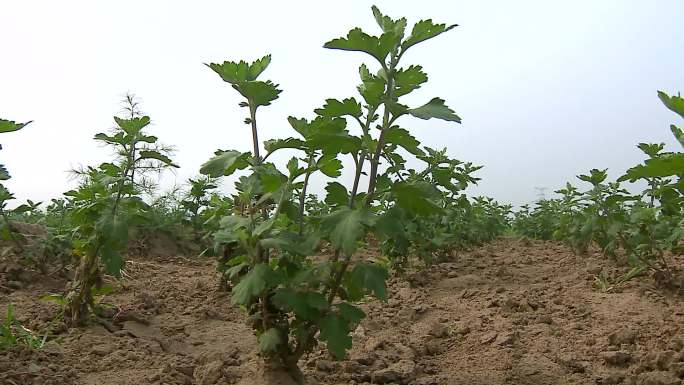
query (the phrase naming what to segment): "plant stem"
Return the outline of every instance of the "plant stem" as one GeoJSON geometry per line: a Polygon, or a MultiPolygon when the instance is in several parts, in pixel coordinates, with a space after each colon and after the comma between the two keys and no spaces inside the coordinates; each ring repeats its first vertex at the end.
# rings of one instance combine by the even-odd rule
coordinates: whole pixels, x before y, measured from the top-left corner
{"type": "Polygon", "coordinates": [[[304,221],[305,201],[308,184],[310,176],[312,173],[311,169],[313,165],[314,157],[314,153],[310,153],[307,166],[308,171],[306,172],[304,181],[301,193],[299,199],[299,219],[298,217],[299,225],[299,233],[300,237],[303,233],[304,227],[304,221]]]}
{"type": "MultiPolygon", "coordinates": [[[[106,234],[100,234],[97,240],[97,244],[93,252],[82,257],[80,264],[73,281],[75,287],[70,295],[70,300],[67,308],[69,312],[69,318],[71,323],[77,325],[81,325],[85,323],[85,318],[93,303],[91,292],[92,286],[96,283],[98,272],[97,263],[100,251],[105,241],[106,234]]],[[[130,172],[135,169],[135,164],[134,152],[136,141],[131,144],[132,147],[121,179],[118,183],[114,203],[112,206],[111,215],[116,218],[123,193],[123,188],[130,172]]]]}
{"type": "MultiPolygon", "coordinates": [[[[367,155],[365,150],[361,150],[354,155],[355,167],[356,165],[354,181],[352,189],[350,193],[349,207],[353,208],[358,190],[360,179],[361,173],[362,175],[364,165],[367,155]]],[[[375,108],[369,108],[367,112],[365,124],[357,119],[357,120],[361,126],[362,131],[366,136],[369,132],[371,122],[376,110],[375,108]]]]}
{"type": "Polygon", "coordinates": [[[362,172],[365,160],[365,152],[359,152],[357,156],[354,157],[355,164],[356,166],[354,180],[352,189],[350,193],[349,206],[350,208],[354,208],[353,207],[358,190],[360,179],[362,172]]]}
{"type": "Polygon", "coordinates": [[[261,163],[259,148],[258,134],[256,118],[256,107],[253,106],[253,102],[250,100],[248,101],[250,116],[250,120],[252,132],[253,146],[254,164],[257,165],[261,163]]]}
{"type": "Polygon", "coordinates": [[[394,120],[390,120],[390,107],[394,101],[394,69],[397,61],[393,59],[389,67],[383,65],[387,78],[387,85],[384,104],[383,122],[382,124],[381,131],[375,151],[371,160],[371,166],[368,189],[365,201],[365,206],[369,207],[372,203],[375,191],[377,180],[377,176],[380,158],[384,148],[386,134],[394,120]]]}

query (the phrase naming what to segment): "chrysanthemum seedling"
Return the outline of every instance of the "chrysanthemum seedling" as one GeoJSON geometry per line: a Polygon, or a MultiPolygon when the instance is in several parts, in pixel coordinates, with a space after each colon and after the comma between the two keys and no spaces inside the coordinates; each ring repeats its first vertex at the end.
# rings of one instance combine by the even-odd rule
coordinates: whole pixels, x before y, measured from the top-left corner
{"type": "Polygon", "coordinates": [[[70,211],[70,222],[76,226],[74,238],[74,252],[78,259],[78,264],[70,290],[66,297],[65,318],[70,325],[83,325],[96,306],[93,294],[102,283],[102,263],[105,272],[118,277],[124,264],[121,252],[127,247],[129,231],[147,207],[141,198],[141,194],[149,184],[146,174],[177,166],[172,162],[164,148],[157,145],[158,137],[146,134],[145,128],[150,124],[150,117],[138,115],[132,98],[128,97],[129,114],[128,118],[114,117],[116,125],[111,134],[103,133],[96,134],[94,139],[112,149],[116,157],[112,162],[104,163],[97,168],[91,167],[78,172],[82,182],[78,188],[65,193],[72,207],[70,211]]]}
{"type": "Polygon", "coordinates": [[[312,119],[288,118],[297,137],[267,140],[261,152],[257,119],[257,110],[274,102],[281,92],[276,83],[259,79],[271,61],[270,54],[251,63],[245,61],[214,63],[207,65],[244,97],[240,105],[249,111],[245,123],[251,127],[253,151],[220,150],[200,168],[202,173],[213,177],[228,176],[240,170],[248,170],[247,175],[239,177],[234,198],[241,208],[223,219],[214,239],[220,244],[233,245],[236,252],[226,273],[234,283],[232,302],[246,310],[257,337],[266,368],[286,373],[295,382],[305,381],[296,363],[321,340],[325,342],[330,353],[340,359],[352,345],[350,333],[365,315],[354,303],[369,294],[385,300],[387,271],[384,267],[356,257],[356,252],[369,232],[386,238],[399,230],[387,207],[408,211],[415,215],[429,215],[439,210],[422,181],[392,181],[381,169],[402,148],[413,154],[420,154],[419,141],[398,124],[408,117],[460,122],[460,118],[439,98],[433,98],[417,108],[401,104],[400,99],[423,85],[428,79],[420,66],[401,67],[403,55],[415,45],[439,35],[455,27],[426,20],[416,23],[408,34],[406,19],[392,20],[373,6],[373,13],[381,31],[379,36],[370,35],[355,27],[344,37],[329,41],[324,48],[365,53],[373,59],[371,65],[362,65],[359,70],[361,84],[357,87],[362,98],[328,99],[312,119]],[[335,180],[328,183],[326,201],[332,208],[321,218],[311,218],[305,206],[308,187],[312,177],[323,175],[333,179],[345,171],[341,157],[351,157],[353,181],[350,190],[335,180]],[[290,159],[282,169],[269,161],[272,153],[287,150],[301,154],[290,159]],[[329,258],[313,258],[321,239],[329,243],[332,249],[329,258]],[[361,184],[363,174],[367,175],[367,188],[362,193],[361,184]]]}

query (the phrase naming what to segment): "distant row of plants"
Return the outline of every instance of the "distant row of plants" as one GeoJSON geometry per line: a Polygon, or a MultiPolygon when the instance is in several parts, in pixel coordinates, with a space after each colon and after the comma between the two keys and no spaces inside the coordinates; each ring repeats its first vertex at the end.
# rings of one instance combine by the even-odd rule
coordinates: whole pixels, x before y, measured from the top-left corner
{"type": "MultiPolygon", "coordinates": [[[[675,273],[672,267],[672,259],[681,256],[684,251],[684,170],[684,151],[665,151],[664,143],[639,143],[637,147],[647,156],[643,163],[631,168],[615,181],[608,181],[607,170],[593,169],[587,174],[579,175],[578,179],[589,185],[585,190],[568,183],[564,188],[556,191],[558,198],[540,200],[533,206],[524,206],[515,213],[512,223],[515,232],[530,237],[544,239],[557,239],[565,242],[580,254],[585,254],[593,244],[608,258],[625,260],[633,268],[617,280],[622,281],[651,271],[659,282],[668,285],[674,283],[675,273]],[[625,188],[625,183],[636,183],[634,187],[643,186],[641,192],[631,193],[625,188]]],[[[684,118],[684,100],[679,96],[670,96],[663,92],[658,92],[658,96],[667,108],[684,118]]],[[[684,132],[674,124],[669,127],[677,141],[684,147],[684,132]]]]}

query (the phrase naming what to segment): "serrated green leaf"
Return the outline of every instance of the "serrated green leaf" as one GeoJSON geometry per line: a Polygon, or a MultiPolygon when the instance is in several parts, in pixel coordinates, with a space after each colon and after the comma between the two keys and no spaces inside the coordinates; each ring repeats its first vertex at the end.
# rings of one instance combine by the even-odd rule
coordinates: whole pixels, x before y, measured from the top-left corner
{"type": "Polygon", "coordinates": [[[300,318],[309,320],[313,319],[319,315],[321,310],[327,309],[328,305],[326,298],[321,293],[315,292],[299,291],[289,288],[284,288],[276,291],[273,297],[273,303],[277,306],[286,311],[292,311],[300,318]]]}
{"type": "Polygon", "coordinates": [[[407,68],[398,70],[395,76],[395,93],[397,97],[405,95],[417,89],[428,80],[427,74],[423,72],[421,66],[413,65],[407,68]]]}
{"type": "Polygon", "coordinates": [[[380,235],[384,239],[391,239],[403,237],[405,236],[404,225],[403,227],[404,216],[401,209],[393,207],[379,215],[374,228],[375,232],[380,235]]]}
{"type": "Polygon", "coordinates": [[[65,296],[61,294],[57,294],[51,293],[53,294],[48,294],[40,297],[39,300],[46,302],[51,302],[56,304],[62,307],[66,306],[68,302],[65,296]]]}
{"type": "Polygon", "coordinates": [[[344,318],[351,324],[358,324],[366,315],[364,311],[357,307],[345,302],[342,302],[337,304],[339,311],[340,315],[344,318]]]}
{"type": "Polygon", "coordinates": [[[401,46],[404,51],[414,45],[437,36],[444,32],[448,31],[457,26],[456,24],[448,26],[445,24],[434,24],[431,19],[427,20],[422,20],[416,23],[413,28],[411,34],[401,45],[401,46]]]}
{"type": "Polygon", "coordinates": [[[659,152],[662,151],[665,145],[664,143],[655,144],[653,143],[640,143],[636,146],[650,157],[654,157],[654,156],[658,155],[659,152]]]}
{"type": "Polygon", "coordinates": [[[123,171],[122,168],[112,163],[106,162],[108,163],[101,163],[99,167],[101,171],[105,174],[109,176],[115,177],[122,174],[123,171]]]}
{"type": "Polygon", "coordinates": [[[31,211],[31,207],[29,205],[23,204],[14,208],[11,212],[17,214],[25,213],[26,212],[31,211]]]}
{"type": "Polygon", "coordinates": [[[269,54],[253,62],[249,67],[248,75],[247,80],[253,80],[257,79],[260,74],[267,68],[271,61],[271,55],[269,54]]]}
{"type": "Polygon", "coordinates": [[[346,350],[352,347],[352,340],[348,333],[350,332],[347,320],[336,314],[330,313],[320,321],[319,325],[320,329],[320,339],[326,342],[327,348],[334,357],[341,359],[346,355],[346,350]]]}
{"type": "Polygon", "coordinates": [[[230,268],[226,270],[224,274],[232,281],[233,281],[245,270],[249,267],[249,263],[243,262],[231,267],[230,268]]]}
{"type": "Polygon", "coordinates": [[[282,343],[282,339],[281,334],[279,330],[275,328],[269,328],[258,336],[258,342],[259,348],[261,352],[272,352],[277,350],[278,346],[282,343]]]}
{"type": "Polygon", "coordinates": [[[94,136],[94,139],[97,140],[103,141],[107,143],[116,144],[127,144],[128,140],[124,137],[124,133],[120,132],[112,136],[108,135],[104,133],[99,133],[94,136]]]}
{"type": "Polygon", "coordinates": [[[443,210],[434,200],[439,194],[435,187],[429,183],[421,182],[397,182],[392,187],[392,191],[396,198],[396,205],[416,215],[420,215],[425,216],[439,213],[443,210]]]}
{"type": "Polygon", "coordinates": [[[167,156],[157,151],[153,150],[143,150],[139,152],[139,160],[150,159],[157,160],[167,165],[175,168],[179,168],[179,166],[173,163],[173,161],[167,156]]]}
{"type": "Polygon", "coordinates": [[[100,249],[100,258],[103,262],[107,273],[114,276],[119,277],[124,265],[123,257],[119,251],[126,247],[128,240],[128,223],[121,218],[109,215],[103,219],[99,226],[99,232],[104,235],[104,241],[100,249]]]}
{"type": "Polygon", "coordinates": [[[388,275],[387,269],[376,264],[368,263],[357,263],[349,275],[347,285],[347,289],[350,299],[360,300],[364,295],[372,293],[378,298],[382,300],[387,300],[386,286],[386,282],[388,275]]]}
{"type": "Polygon", "coordinates": [[[7,169],[4,165],[0,164],[0,180],[7,180],[11,177],[7,169]]]}
{"type": "Polygon", "coordinates": [[[99,287],[92,287],[91,289],[91,293],[93,297],[99,297],[111,294],[116,292],[117,290],[113,285],[109,284],[105,284],[99,287]]]}
{"type": "Polygon", "coordinates": [[[228,231],[236,231],[240,228],[247,228],[249,225],[249,220],[248,218],[236,215],[229,215],[221,218],[220,223],[220,227],[228,231]]]}
{"type": "Polygon", "coordinates": [[[278,98],[282,90],[278,89],[278,85],[270,81],[250,81],[234,85],[232,87],[250,101],[250,102],[254,107],[271,105],[269,104],[278,98]]]}
{"type": "Polygon", "coordinates": [[[14,198],[14,197],[12,193],[11,194],[4,185],[0,184],[0,203],[3,203],[9,200],[15,199],[14,198]]]}
{"type": "Polygon", "coordinates": [[[270,62],[272,56],[268,55],[250,64],[244,61],[236,62],[227,61],[221,64],[213,63],[207,65],[225,81],[231,84],[233,88],[245,97],[254,108],[268,105],[277,98],[282,91],[278,89],[278,85],[270,81],[259,81],[255,79],[266,69],[270,62]]]}
{"type": "Polygon", "coordinates": [[[391,166],[387,168],[387,172],[397,173],[398,172],[405,169],[405,165],[406,161],[400,154],[393,151],[386,151],[383,156],[391,162],[391,166]]]}
{"type": "Polygon", "coordinates": [[[603,182],[607,179],[607,169],[600,170],[598,169],[591,169],[589,175],[578,175],[577,178],[583,181],[590,183],[595,186],[603,182]]]}
{"type": "Polygon", "coordinates": [[[370,73],[370,72],[364,63],[359,69],[359,73],[362,83],[357,88],[359,92],[369,106],[377,107],[383,102],[382,98],[384,93],[386,84],[383,79],[370,73]]]}
{"type": "Polygon", "coordinates": [[[145,127],[150,124],[150,116],[144,116],[142,117],[137,117],[130,119],[125,119],[117,117],[113,117],[118,126],[129,135],[134,135],[138,133],[145,127]]]}
{"type": "Polygon", "coordinates": [[[461,123],[460,117],[455,114],[454,111],[449,108],[444,104],[444,100],[440,98],[434,98],[424,105],[413,109],[409,109],[408,112],[413,116],[425,120],[434,118],[461,123]]]}
{"type": "Polygon", "coordinates": [[[664,154],[654,158],[646,160],[643,165],[639,165],[629,169],[626,174],[619,178],[618,181],[634,181],[641,179],[659,177],[664,177],[676,175],[684,175],[684,153],[675,153],[673,154],[664,154]]]}
{"type": "Polygon", "coordinates": [[[264,142],[264,147],[267,152],[271,153],[276,151],[280,149],[303,149],[305,146],[305,142],[299,139],[293,138],[287,138],[283,139],[276,139],[268,140],[264,142]]]}
{"type": "Polygon", "coordinates": [[[272,218],[264,221],[258,224],[252,231],[252,236],[255,238],[259,239],[267,235],[270,230],[272,229],[275,224],[275,220],[276,219],[272,218]]]}
{"type": "Polygon", "coordinates": [[[309,124],[307,120],[303,118],[296,118],[292,116],[288,116],[288,121],[292,127],[296,131],[305,138],[306,138],[310,135],[310,131],[309,124]]]}
{"type": "Polygon", "coordinates": [[[206,65],[219,75],[224,81],[232,84],[236,84],[256,80],[261,73],[267,68],[271,60],[271,55],[267,55],[251,63],[244,61],[236,62],[226,61],[221,64],[213,63],[206,65]]]}
{"type": "Polygon", "coordinates": [[[158,139],[156,136],[150,135],[141,135],[139,136],[138,136],[137,140],[141,142],[151,143],[155,143],[158,139]]]}
{"type": "Polygon", "coordinates": [[[16,123],[15,121],[11,121],[3,119],[0,119],[0,133],[5,133],[10,132],[17,131],[21,129],[27,125],[32,122],[33,121],[31,121],[24,123],[16,123]]]}
{"type": "Polygon", "coordinates": [[[315,110],[316,114],[329,118],[333,118],[346,116],[350,116],[358,118],[362,116],[362,112],[361,105],[353,98],[348,98],[341,101],[334,99],[326,99],[325,105],[321,108],[315,110]]]}
{"type": "Polygon", "coordinates": [[[682,147],[684,147],[684,133],[681,129],[674,125],[670,126],[671,131],[682,147]]]}
{"type": "Polygon", "coordinates": [[[237,182],[235,184],[235,188],[238,192],[240,197],[246,200],[255,198],[263,195],[263,188],[260,179],[259,175],[256,173],[251,173],[250,175],[244,176],[239,177],[237,182]]]}
{"type": "Polygon", "coordinates": [[[372,56],[382,63],[384,62],[390,52],[395,46],[398,41],[397,35],[393,32],[385,32],[379,37],[369,35],[365,33],[359,28],[354,28],[348,32],[346,38],[337,38],[325,43],[324,48],[363,52],[372,56]]]}
{"type": "Polygon", "coordinates": [[[287,183],[288,178],[277,169],[274,164],[270,163],[265,163],[258,166],[254,169],[263,191],[267,193],[271,193],[275,192],[283,187],[287,183]]]}
{"type": "Polygon", "coordinates": [[[325,154],[320,157],[315,166],[324,174],[329,177],[334,178],[341,176],[342,163],[339,159],[335,158],[336,154],[325,154]]]}
{"type": "Polygon", "coordinates": [[[219,223],[219,230],[215,232],[214,237],[215,241],[224,244],[235,242],[239,241],[241,235],[245,233],[245,229],[249,226],[249,220],[245,217],[234,215],[229,215],[222,218],[219,223]]]}
{"type": "Polygon", "coordinates": [[[661,91],[658,91],[658,96],[659,98],[667,108],[676,113],[681,117],[684,118],[684,99],[679,96],[670,96],[665,93],[661,91]]]}
{"type": "Polygon", "coordinates": [[[289,116],[288,121],[295,130],[308,140],[306,144],[309,149],[319,149],[324,148],[327,153],[331,149],[338,149],[349,147],[350,137],[346,129],[347,121],[343,118],[338,117],[334,118],[319,116],[310,122],[305,119],[297,119],[289,116]]]}
{"type": "Polygon", "coordinates": [[[325,200],[327,204],[333,207],[338,207],[345,206],[349,203],[350,199],[349,193],[345,186],[337,182],[329,182],[325,189],[326,189],[327,193],[325,200]]]}
{"type": "Polygon", "coordinates": [[[323,218],[321,225],[322,230],[328,235],[329,240],[335,249],[340,250],[344,256],[350,256],[357,250],[357,242],[364,233],[365,227],[372,219],[372,215],[367,209],[351,209],[347,207],[343,207],[323,218]]]}
{"type": "Polygon", "coordinates": [[[375,19],[378,24],[384,32],[393,32],[400,37],[403,37],[404,32],[408,21],[404,18],[394,20],[387,16],[382,14],[376,6],[372,6],[372,11],[375,19]]]}
{"type": "Polygon", "coordinates": [[[306,168],[300,168],[299,165],[299,161],[296,157],[292,157],[288,162],[286,166],[290,176],[290,180],[294,180],[295,179],[299,176],[304,174],[306,172],[306,168]]]}
{"type": "Polygon", "coordinates": [[[393,242],[395,250],[407,251],[410,244],[409,240],[407,236],[404,224],[406,220],[403,210],[397,207],[393,207],[379,215],[377,220],[373,229],[379,240],[390,240],[393,242]]]}
{"type": "Polygon", "coordinates": [[[328,154],[349,153],[358,151],[360,147],[360,142],[358,138],[349,134],[346,128],[346,120],[342,118],[337,118],[331,119],[320,117],[312,121],[309,127],[309,134],[307,138],[307,144],[313,149],[319,149],[324,153],[328,154]]]}
{"type": "Polygon", "coordinates": [[[417,156],[421,156],[425,154],[420,148],[420,142],[414,137],[406,130],[398,127],[393,127],[386,132],[385,138],[387,143],[394,144],[403,148],[410,153],[417,156]]]}
{"type": "Polygon", "coordinates": [[[451,169],[443,167],[434,167],[431,172],[433,179],[437,184],[448,189],[452,191],[458,190],[456,186],[452,182],[452,180],[455,176],[451,169]]]}
{"type": "Polygon", "coordinates": [[[313,255],[319,242],[319,238],[315,233],[306,237],[295,233],[287,232],[282,232],[274,236],[260,240],[260,242],[263,247],[280,249],[296,255],[306,256],[313,255]]]}
{"type": "Polygon", "coordinates": [[[250,164],[251,152],[240,152],[233,150],[223,151],[222,149],[215,152],[215,156],[208,161],[204,163],[200,169],[200,173],[214,178],[222,176],[228,176],[234,173],[235,171],[247,168],[250,164]]]}
{"type": "Polygon", "coordinates": [[[277,284],[278,280],[278,276],[267,264],[259,263],[252,267],[252,268],[240,281],[233,289],[232,304],[247,305],[256,297],[260,295],[262,291],[277,284]]]}

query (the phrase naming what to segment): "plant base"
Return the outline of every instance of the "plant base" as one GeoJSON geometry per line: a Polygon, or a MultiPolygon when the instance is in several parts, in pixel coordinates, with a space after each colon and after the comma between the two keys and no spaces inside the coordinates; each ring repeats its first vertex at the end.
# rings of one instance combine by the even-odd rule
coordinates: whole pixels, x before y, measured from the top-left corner
{"type": "Polygon", "coordinates": [[[251,375],[243,378],[237,385],[306,385],[308,383],[302,373],[296,365],[291,368],[286,368],[282,365],[276,362],[267,362],[260,360],[255,372],[251,375]]]}

